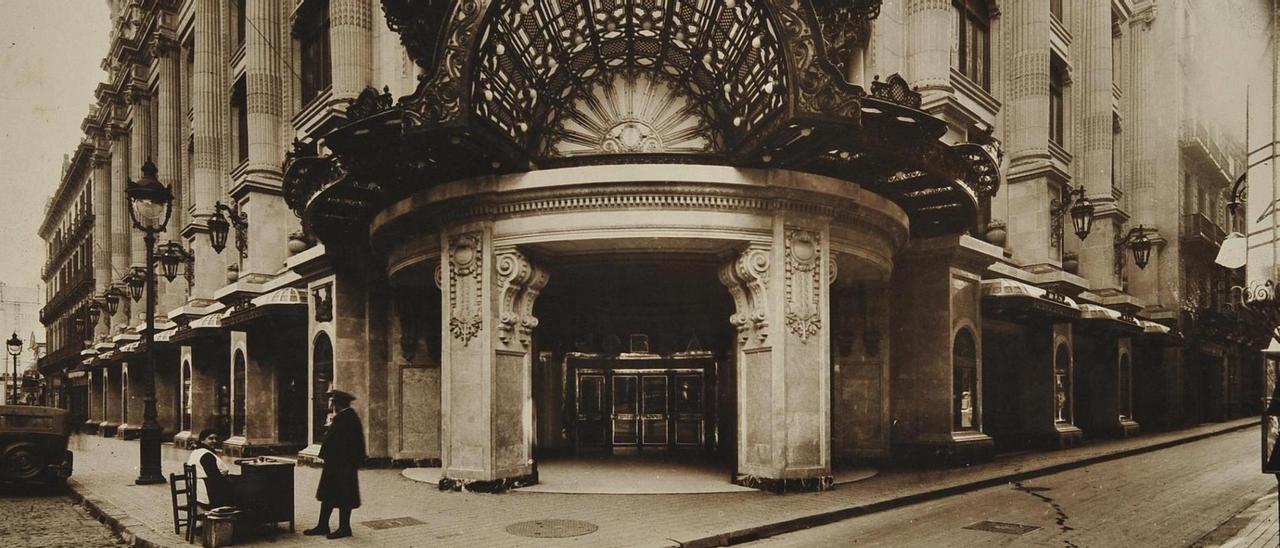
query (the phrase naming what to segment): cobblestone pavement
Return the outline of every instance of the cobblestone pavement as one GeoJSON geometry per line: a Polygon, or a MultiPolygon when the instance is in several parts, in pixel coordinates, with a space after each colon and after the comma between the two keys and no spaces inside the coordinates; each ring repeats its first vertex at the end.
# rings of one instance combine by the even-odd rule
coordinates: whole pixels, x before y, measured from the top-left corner
{"type": "MultiPolygon", "coordinates": [[[[933,548],[983,546],[1130,547],[1187,547],[1216,529],[1224,529],[1223,542],[1199,544],[1203,546],[1223,546],[1234,533],[1244,532],[1256,513],[1245,511],[1269,491],[1274,504],[1276,479],[1259,472],[1257,431],[1249,429],[1157,451],[1029,479],[762,540],[752,546],[787,547],[830,546],[904,547],[925,546],[933,548]],[[1221,526],[1233,522],[1232,532],[1221,526]]],[[[1261,518],[1274,518],[1275,506],[1261,518]]]]}
{"type": "MultiPolygon", "coordinates": [[[[442,493],[433,486],[405,479],[398,470],[361,470],[360,477],[364,505],[352,515],[355,536],[337,542],[301,536],[301,529],[314,525],[319,507],[313,497],[319,470],[300,466],[295,473],[295,496],[298,534],[289,534],[287,527],[272,537],[253,543],[272,546],[592,546],[675,546],[693,541],[705,546],[739,537],[793,529],[788,520],[810,523],[818,516],[831,516],[828,522],[868,506],[907,497],[916,497],[1001,476],[1107,456],[1257,423],[1255,418],[1127,439],[1092,443],[1079,448],[1002,457],[989,464],[953,470],[885,470],[874,478],[838,486],[829,492],[779,495],[757,492],[687,495],[590,495],[512,492],[504,494],[442,493]],[[564,538],[532,538],[510,534],[507,527],[520,521],[556,519],[585,521],[598,528],[587,535],[564,538]],[[369,521],[399,519],[393,526],[369,521]]],[[[185,546],[185,542],[173,533],[167,485],[136,486],[131,483],[137,472],[137,443],[91,436],[74,436],[71,447],[76,454],[75,490],[121,520],[136,535],[158,545],[185,546]]],[[[161,452],[164,473],[178,471],[188,452],[166,445],[161,452]]],[[[1204,467],[1218,460],[1210,458],[1204,467]]]]}
{"type": "Polygon", "coordinates": [[[1277,501],[1277,493],[1274,487],[1269,493],[1259,498],[1246,509],[1225,522],[1216,529],[1192,544],[1192,548],[1272,548],[1280,545],[1280,527],[1278,527],[1277,516],[1280,511],[1277,501]]]}
{"type": "Polygon", "coordinates": [[[124,542],[105,525],[90,516],[87,510],[76,503],[64,493],[25,487],[0,489],[0,544],[7,548],[100,548],[125,546],[124,542]]]}

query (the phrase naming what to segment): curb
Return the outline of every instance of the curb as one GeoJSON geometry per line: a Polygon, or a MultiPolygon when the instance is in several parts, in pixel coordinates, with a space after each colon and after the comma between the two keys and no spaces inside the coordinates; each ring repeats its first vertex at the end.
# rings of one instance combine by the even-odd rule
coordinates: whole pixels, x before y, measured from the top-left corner
{"type": "Polygon", "coordinates": [[[172,546],[152,537],[151,529],[135,519],[122,510],[108,502],[98,498],[90,491],[73,479],[67,479],[68,494],[73,500],[87,508],[91,515],[100,522],[108,526],[127,543],[131,546],[145,548],[168,548],[172,546]]]}
{"type": "Polygon", "coordinates": [[[698,548],[736,545],[800,530],[903,507],[1017,481],[1054,474],[1064,471],[1168,448],[1258,426],[1261,419],[1217,430],[1085,458],[1031,469],[1008,473],[934,490],[919,492],[870,503],[843,508],[679,542],[678,546],[685,548],[698,548]]]}

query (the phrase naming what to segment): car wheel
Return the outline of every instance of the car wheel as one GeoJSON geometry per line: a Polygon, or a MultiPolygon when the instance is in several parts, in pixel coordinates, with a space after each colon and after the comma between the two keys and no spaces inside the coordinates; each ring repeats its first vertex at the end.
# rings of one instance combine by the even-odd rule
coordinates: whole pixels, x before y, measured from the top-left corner
{"type": "Polygon", "coordinates": [[[19,443],[10,446],[4,450],[3,455],[0,459],[0,467],[3,471],[4,477],[13,480],[29,480],[37,478],[45,469],[44,460],[37,446],[31,443],[19,443]]]}

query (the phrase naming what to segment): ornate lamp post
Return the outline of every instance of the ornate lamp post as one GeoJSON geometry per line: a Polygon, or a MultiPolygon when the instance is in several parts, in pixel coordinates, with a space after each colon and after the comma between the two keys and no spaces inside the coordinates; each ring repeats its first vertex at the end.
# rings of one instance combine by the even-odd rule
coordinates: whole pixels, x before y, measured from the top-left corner
{"type": "Polygon", "coordinates": [[[15,331],[10,338],[6,341],[7,351],[12,357],[12,375],[10,379],[10,392],[11,394],[7,403],[11,404],[17,404],[18,389],[17,388],[18,376],[17,372],[18,358],[22,351],[23,346],[23,342],[17,335],[15,331]]]}
{"type": "Polygon", "coordinates": [[[155,249],[156,235],[164,230],[171,214],[173,196],[171,190],[156,179],[157,167],[148,159],[142,167],[142,180],[138,182],[129,181],[126,190],[133,227],[143,232],[146,251],[145,267],[134,270],[128,277],[128,283],[132,297],[136,300],[140,298],[144,285],[146,290],[145,318],[146,324],[145,338],[146,368],[144,388],[144,411],[143,422],[140,432],[139,476],[135,480],[135,484],[148,484],[163,483],[160,460],[161,428],[157,421],[155,386],[154,338],[156,297],[155,293],[156,277],[154,269],[156,265],[155,249]]]}
{"type": "Polygon", "coordinates": [[[1083,241],[1090,233],[1095,211],[1095,207],[1085,195],[1085,187],[1081,185],[1068,191],[1065,199],[1053,199],[1050,204],[1054,231],[1060,230],[1062,216],[1069,212],[1072,219],[1074,233],[1083,241]]]}

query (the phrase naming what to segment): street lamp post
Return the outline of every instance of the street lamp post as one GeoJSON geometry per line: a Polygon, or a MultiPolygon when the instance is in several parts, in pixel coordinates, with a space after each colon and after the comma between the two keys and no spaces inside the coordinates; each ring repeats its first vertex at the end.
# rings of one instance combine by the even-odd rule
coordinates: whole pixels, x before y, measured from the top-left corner
{"type": "Polygon", "coordinates": [[[7,351],[12,357],[12,375],[10,379],[9,387],[10,395],[8,404],[17,404],[18,396],[17,381],[18,377],[17,373],[18,357],[22,352],[23,342],[17,335],[15,331],[10,338],[6,341],[7,351]]]}
{"type": "Polygon", "coordinates": [[[135,271],[133,280],[129,283],[133,299],[138,300],[140,286],[144,285],[146,290],[145,318],[146,327],[144,340],[147,366],[144,378],[144,411],[143,422],[140,432],[139,476],[135,480],[136,484],[164,483],[160,462],[161,428],[157,420],[155,385],[154,339],[156,295],[155,251],[156,235],[164,230],[170,216],[173,197],[171,190],[156,179],[157,167],[148,159],[142,167],[143,176],[140,182],[128,181],[126,193],[129,201],[129,209],[134,227],[143,232],[146,252],[145,267],[140,271],[135,271]],[[137,276],[143,278],[138,285],[137,276]]]}

